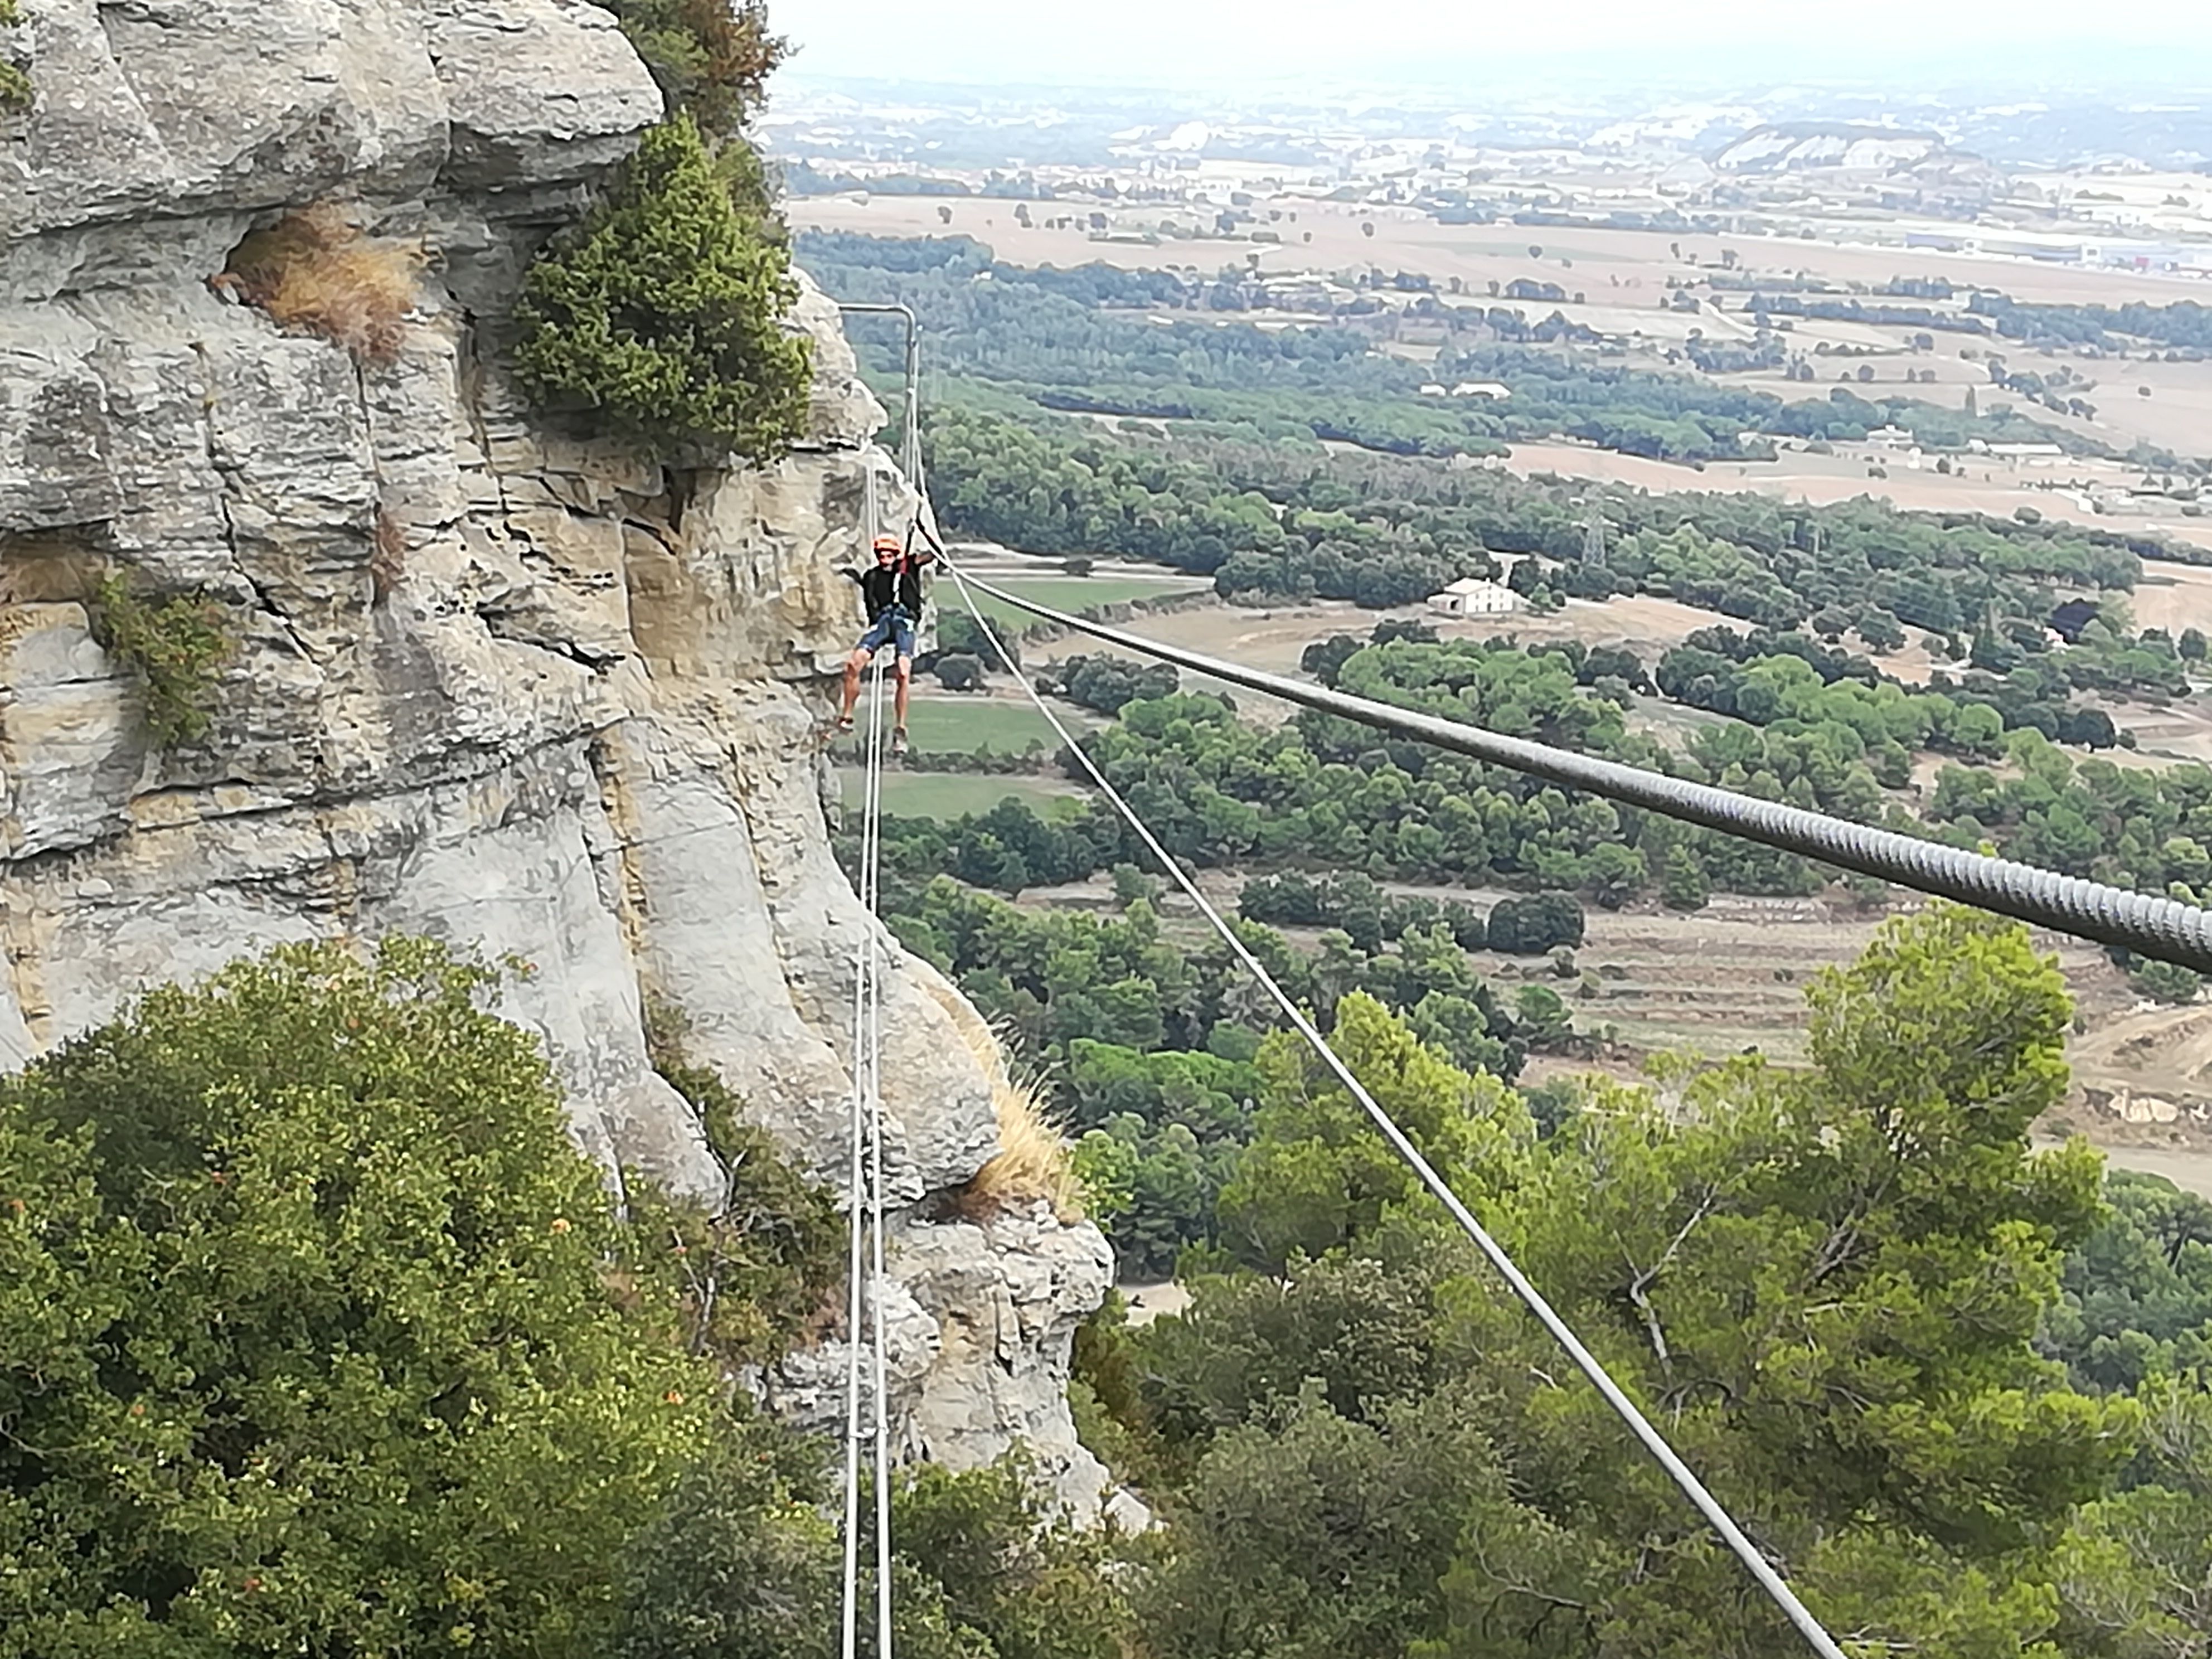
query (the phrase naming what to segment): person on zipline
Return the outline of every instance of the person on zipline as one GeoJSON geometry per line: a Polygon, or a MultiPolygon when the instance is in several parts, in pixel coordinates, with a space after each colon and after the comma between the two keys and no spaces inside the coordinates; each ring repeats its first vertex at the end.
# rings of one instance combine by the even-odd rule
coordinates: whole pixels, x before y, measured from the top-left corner
{"type": "Polygon", "coordinates": [[[893,537],[878,535],[873,542],[874,566],[866,571],[846,569],[841,573],[860,587],[868,624],[846,662],[843,675],[843,702],[836,724],[839,732],[851,732],[863,671],[887,642],[896,648],[895,726],[890,752],[896,756],[905,753],[912,665],[923,605],[920,570],[936,558],[927,547],[918,553],[893,537]]]}

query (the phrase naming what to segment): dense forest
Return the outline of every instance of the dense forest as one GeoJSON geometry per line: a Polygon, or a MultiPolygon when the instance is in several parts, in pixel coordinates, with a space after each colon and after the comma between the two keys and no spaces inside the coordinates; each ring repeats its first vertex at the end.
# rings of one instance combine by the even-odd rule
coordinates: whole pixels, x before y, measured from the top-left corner
{"type": "MultiPolygon", "coordinates": [[[[1856,967],[1826,975],[1808,994],[1814,1067],[1789,1074],[1747,1060],[1641,1091],[1596,1081],[1542,1104],[1449,1062],[1366,997],[1339,1005],[1336,1044],[1440,1166],[1852,1649],[1942,1655],[2126,1656],[2192,1653],[2206,1638],[2208,1395],[2191,1370],[2207,1339],[2212,1209],[2148,1178],[2116,1178],[2107,1210],[2087,1149],[2032,1155],[2025,1131],[2062,1087],[2065,1003],[2055,972],[2005,925],[1948,909],[1888,927],[1856,967]]],[[[1251,1144],[1218,1192],[1219,1243],[1191,1269],[1194,1307],[1139,1332],[1109,1325],[1085,1337],[1086,1419],[1094,1439],[1162,1497],[1169,1521],[1158,1563],[1134,1594],[1146,1651],[1180,1655],[1780,1655],[1796,1643],[1631,1441],[1364,1129],[1350,1101],[1283,1037],[1262,1044],[1251,1144]]]]}
{"type": "MultiPolygon", "coordinates": [[[[734,1183],[718,1213],[673,1204],[631,1172],[622,1206],[568,1140],[538,1039],[496,1017],[497,974],[425,942],[394,940],[368,963],[335,946],[286,946],[191,989],[164,989],[0,1084],[0,1650],[12,1659],[471,1651],[514,1659],[823,1659],[836,1650],[838,1546],[825,1510],[827,1447],[754,1411],[745,1369],[823,1337],[819,1310],[845,1251],[837,1210],[738,1123],[714,1074],[664,1049],[734,1183]]],[[[1516,1090],[1518,1050],[1544,1039],[1537,998],[1508,1013],[1464,976],[1459,908],[1402,914],[1356,879],[1273,882],[1255,909],[1343,922],[1344,948],[1289,982],[1330,1006],[1333,1043],[1835,1630],[1938,1658],[2139,1659],[2195,1651],[2209,1636],[2212,1207],[2150,1177],[2101,1176],[2087,1147],[2032,1152],[2027,1132],[2063,1091],[2067,997],[2021,928],[1948,906],[1889,924],[1860,959],[1808,988],[1809,1070],[1757,1060],[1516,1090]]],[[[899,1646],[932,1659],[1233,1659],[1460,1652],[1586,1659],[1770,1659],[1794,1639],[1637,1445],[1491,1278],[1328,1077],[1218,963],[1165,939],[1136,877],[1118,918],[1024,917],[939,881],[919,902],[946,957],[999,976],[1066,1035],[1085,1199],[1147,1266],[1176,1266],[1194,1301],[1139,1332],[1109,1308],[1079,1336],[1073,1401],[1082,1434],[1157,1510],[1144,1538],[1072,1532],[1040,1506],[1018,1460],[959,1477],[918,1466],[891,1496],[899,1646]]]]}
{"type": "Polygon", "coordinates": [[[1638,592],[1672,596],[1767,627],[1791,628],[1821,612],[1841,611],[1846,629],[1869,623],[1869,643],[1902,642],[1901,625],[1948,635],[1988,624],[2041,627],[2056,586],[2088,592],[2130,589],[2155,542],[2069,525],[1899,512],[1871,499],[1817,508],[1746,493],[1648,492],[1380,458],[1356,458],[1232,439],[1179,434],[1174,444],[957,407],[934,415],[925,433],[933,496],[947,529],[1042,553],[1121,555],[1213,574],[1224,596],[1271,599],[1331,597],[1383,608],[1419,599],[1462,574],[1496,574],[1490,553],[1532,554],[1548,562],[1520,580],[1584,598],[1638,592]],[[1606,525],[1605,568],[1583,568],[1578,556],[1594,514],[1606,525]]]}
{"type": "MultiPolygon", "coordinates": [[[[1324,684],[1495,730],[1971,848],[1992,840],[2007,854],[2069,872],[2157,891],[2199,890],[2206,876],[2191,848],[2211,832],[2212,768],[2128,768],[2067,752],[2112,746],[2111,718],[2050,687],[2033,665],[1911,688],[1881,675],[1872,662],[1803,635],[1698,629],[1650,668],[1621,648],[1437,639],[1420,625],[1383,623],[1365,642],[1340,635],[1308,648],[1304,667],[1324,684]],[[1729,716],[1673,742],[1632,729],[1625,712],[1640,691],[1729,716]],[[1911,788],[1913,756],[1949,757],[1926,792],[1911,788]]],[[[1636,897],[1671,866],[1711,890],[1808,894],[1832,878],[1807,861],[1572,795],[1547,783],[1309,711],[1280,726],[1246,720],[1226,696],[1182,693],[1124,665],[1076,654],[1043,684],[1114,717],[1085,748],[1176,855],[1201,865],[1357,870],[1376,878],[1573,891],[1609,906],[1636,897]]],[[[1104,802],[1053,821],[1011,799],[988,814],[946,823],[891,819],[884,833],[887,892],[940,872],[1006,893],[1085,878],[1137,854],[1104,802]]]]}
{"type": "Polygon", "coordinates": [[[1979,293],[1969,299],[1969,311],[1987,319],[1998,334],[2032,344],[2061,344],[2119,351],[2147,343],[2186,355],[2192,360],[2212,347],[2212,308],[2191,300],[2160,306],[2138,301],[2115,307],[2101,305],[2023,303],[1997,293],[1979,293]]]}

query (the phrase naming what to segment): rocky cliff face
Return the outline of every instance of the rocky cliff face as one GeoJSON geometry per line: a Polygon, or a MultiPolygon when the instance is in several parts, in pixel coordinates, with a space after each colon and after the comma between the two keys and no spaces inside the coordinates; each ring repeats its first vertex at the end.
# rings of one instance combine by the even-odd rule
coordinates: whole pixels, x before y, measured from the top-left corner
{"type": "MultiPolygon", "coordinates": [[[[30,0],[25,32],[38,104],[0,125],[0,1064],[12,1065],[111,1012],[137,988],[281,939],[420,931],[534,963],[505,1012],[541,1035],[568,1089],[578,1140],[598,1158],[704,1192],[717,1181],[692,1113],[647,1063],[641,1008],[663,1003],[760,1117],[827,1177],[842,1175],[854,958],[875,928],[830,857],[818,744],[833,669],[858,618],[837,566],[851,562],[870,493],[895,512],[904,485],[871,440],[883,413],[854,377],[833,306],[808,290],[791,325],[813,334],[818,369],[810,441],[775,468],[676,474],[534,424],[498,368],[501,328],[530,253],[660,110],[655,88],[606,13],[570,0],[30,0]],[[287,210],[333,199],[428,259],[397,360],[378,367],[276,325],[210,284],[240,239],[287,210]],[[205,738],[166,751],[149,744],[134,678],[94,642],[86,599],[109,571],[149,596],[201,592],[221,602],[234,643],[205,738]]],[[[1096,1504],[1102,1472],[1075,1444],[1061,1397],[1072,1326],[1103,1296],[1111,1261],[1096,1230],[1037,1214],[934,1225],[922,1200],[968,1178],[995,1148],[989,1057],[962,1042],[956,994],[891,945],[884,1068],[896,1226],[902,1423],[908,1449],[968,1465],[1027,1439],[1073,1502],[1096,1504]]],[[[802,1357],[769,1389],[804,1417],[842,1360],[830,1350],[802,1357]]]]}

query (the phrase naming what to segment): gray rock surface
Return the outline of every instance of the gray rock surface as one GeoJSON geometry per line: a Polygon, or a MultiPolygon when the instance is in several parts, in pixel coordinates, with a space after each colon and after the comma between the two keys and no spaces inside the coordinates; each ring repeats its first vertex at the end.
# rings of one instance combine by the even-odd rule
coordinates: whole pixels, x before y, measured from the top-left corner
{"type": "MultiPolygon", "coordinates": [[[[693,1114],[647,1061],[642,1010],[664,1005],[765,1123],[826,1178],[843,1175],[853,977],[864,944],[888,953],[884,1067],[890,1185],[899,1203],[890,1314],[902,1447],[967,1465],[1029,1440],[1073,1503],[1097,1504],[1102,1474],[1074,1443],[1062,1396],[1070,1331],[1103,1293],[1111,1265],[1096,1230],[1037,1216],[931,1225],[924,1200],[964,1182],[996,1148],[990,1060],[961,1039],[974,1014],[868,917],[834,863],[825,832],[818,735],[859,609],[836,568],[857,556],[864,501],[902,516],[912,498],[872,437],[883,422],[825,299],[805,288],[789,325],[812,337],[817,366],[809,439],[775,467],[675,473],[534,421],[499,368],[504,319],[532,251],[659,111],[653,83],[605,12],[567,0],[42,0],[27,21],[35,106],[0,126],[0,1065],[15,1065],[162,980],[195,975],[270,941],[421,931],[534,963],[504,1011],[542,1036],[568,1094],[577,1140],[597,1157],[708,1194],[720,1183],[693,1114]],[[289,210],[331,200],[428,262],[397,356],[372,365],[233,302],[216,278],[241,238],[289,210]],[[165,751],[149,744],[138,681],[95,641],[87,602],[107,571],[152,597],[198,592],[219,605],[233,641],[205,737],[165,751]]],[[[815,1421],[826,1376],[842,1412],[842,1353],[834,1344],[793,1359],[763,1391],[815,1421]]]]}

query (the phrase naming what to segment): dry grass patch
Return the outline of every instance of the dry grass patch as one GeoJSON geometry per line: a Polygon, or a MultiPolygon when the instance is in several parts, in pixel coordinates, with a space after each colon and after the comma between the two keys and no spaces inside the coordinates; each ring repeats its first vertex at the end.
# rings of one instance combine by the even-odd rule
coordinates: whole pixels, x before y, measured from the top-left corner
{"type": "Polygon", "coordinates": [[[1065,1137],[1045,1103],[1042,1079],[1014,1078],[1006,1068],[1004,1048],[986,1021],[950,987],[931,975],[923,978],[924,989],[947,1015],[961,1041],[989,1079],[1001,1150],[952,1195],[952,1207],[965,1218],[979,1222],[1019,1206],[1045,1200],[1064,1225],[1082,1219],[1080,1194],[1065,1137]]]}
{"type": "Polygon", "coordinates": [[[248,235],[233,252],[225,275],[228,285],[246,303],[263,310],[281,325],[317,335],[344,348],[362,362],[389,362],[398,352],[404,318],[414,305],[423,255],[418,247],[368,237],[336,204],[324,204],[288,215],[275,225],[248,235]]]}
{"type": "Polygon", "coordinates": [[[1042,1103],[1041,1084],[999,1079],[994,1080],[993,1100],[1002,1148],[956,1195],[955,1206],[965,1218],[977,1221],[1041,1199],[1049,1202],[1058,1220],[1069,1224],[1082,1218],[1079,1191],[1063,1134],[1042,1103]]]}

